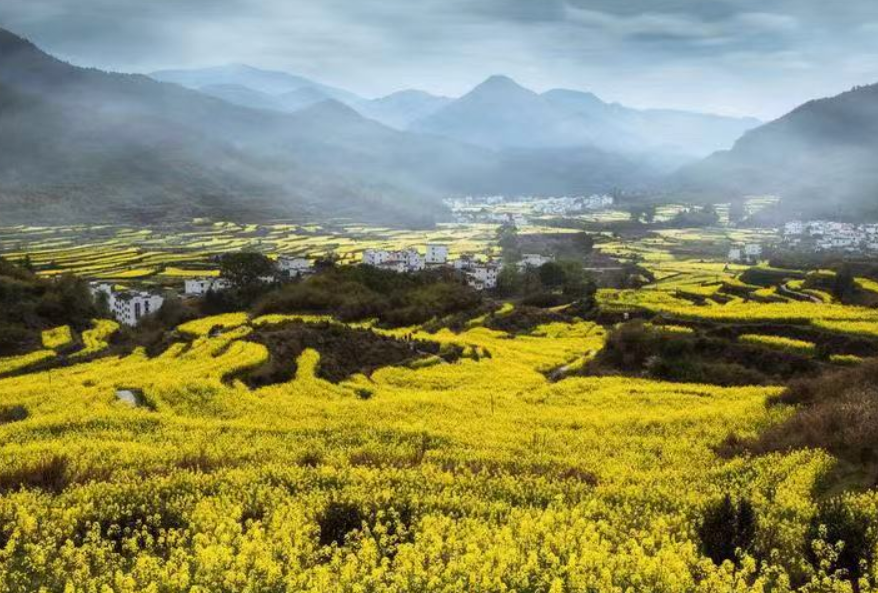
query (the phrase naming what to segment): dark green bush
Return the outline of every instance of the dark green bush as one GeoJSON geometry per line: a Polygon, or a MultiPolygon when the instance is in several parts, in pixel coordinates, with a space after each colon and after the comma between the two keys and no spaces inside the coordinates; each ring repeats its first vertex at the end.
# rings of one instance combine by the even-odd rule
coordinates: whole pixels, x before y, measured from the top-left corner
{"type": "Polygon", "coordinates": [[[756,528],[755,514],[751,504],[747,499],[742,498],[735,504],[730,495],[726,494],[721,501],[710,506],[706,510],[698,531],[702,553],[711,559],[717,566],[728,560],[739,564],[740,554],[752,551],[756,528]]]}

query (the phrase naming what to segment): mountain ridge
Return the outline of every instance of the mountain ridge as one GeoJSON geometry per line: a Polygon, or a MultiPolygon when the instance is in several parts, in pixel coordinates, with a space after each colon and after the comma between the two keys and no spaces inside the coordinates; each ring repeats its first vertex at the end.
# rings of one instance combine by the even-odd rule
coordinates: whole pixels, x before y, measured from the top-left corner
{"type": "Polygon", "coordinates": [[[874,167],[878,154],[878,84],[857,87],[835,96],[808,101],[781,117],[746,133],[730,150],[718,152],[697,163],[682,169],[674,178],[674,185],[683,191],[713,199],[750,193],[772,193],[780,195],[791,209],[816,215],[835,215],[863,212],[878,215],[878,206],[874,199],[878,194],[878,173],[874,167]]]}

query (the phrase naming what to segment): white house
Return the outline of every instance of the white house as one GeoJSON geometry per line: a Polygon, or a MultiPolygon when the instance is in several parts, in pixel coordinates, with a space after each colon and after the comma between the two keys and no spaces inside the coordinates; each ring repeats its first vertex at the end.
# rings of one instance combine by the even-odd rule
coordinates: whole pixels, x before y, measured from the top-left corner
{"type": "Polygon", "coordinates": [[[741,248],[737,247],[733,247],[729,249],[728,258],[729,262],[738,262],[742,261],[743,257],[741,248]]]}
{"type": "Polygon", "coordinates": [[[277,262],[278,270],[290,278],[294,278],[310,274],[313,270],[313,262],[307,258],[299,257],[295,257],[279,256],[277,262]]]}
{"type": "Polygon", "coordinates": [[[478,290],[491,289],[496,288],[500,267],[493,263],[475,265],[467,274],[467,280],[469,285],[478,290]]]}
{"type": "Polygon", "coordinates": [[[97,300],[101,294],[105,295],[106,297],[108,307],[112,310],[114,297],[113,285],[108,283],[90,283],[90,291],[93,299],[97,300]]]}
{"type": "Polygon", "coordinates": [[[424,270],[426,266],[424,257],[414,248],[410,248],[405,250],[392,252],[384,250],[370,249],[365,250],[363,256],[363,264],[377,267],[396,272],[414,272],[424,270]]]}
{"type": "Polygon", "coordinates": [[[533,267],[539,267],[554,260],[550,257],[537,254],[523,254],[518,266],[522,268],[533,267]]]}
{"type": "Polygon", "coordinates": [[[474,256],[470,254],[462,254],[458,259],[454,261],[453,266],[455,270],[462,271],[467,271],[472,269],[478,264],[474,256]]]}
{"type": "Polygon", "coordinates": [[[409,248],[397,254],[398,258],[404,262],[406,267],[406,271],[413,272],[424,270],[426,266],[424,257],[414,248],[409,248]]]}
{"type": "Polygon", "coordinates": [[[758,259],[762,254],[762,248],[761,244],[755,243],[749,243],[744,246],[744,254],[747,259],[758,259]]]}
{"type": "Polygon", "coordinates": [[[188,296],[201,296],[210,291],[218,292],[227,289],[230,285],[226,279],[215,277],[188,278],[184,282],[184,294],[188,296]]]}
{"type": "Polygon", "coordinates": [[[391,258],[391,252],[386,250],[374,249],[366,249],[363,254],[363,263],[367,265],[378,266],[387,261],[391,258]]]}
{"type": "Polygon", "coordinates": [[[135,326],[143,317],[159,310],[164,302],[164,298],[159,295],[151,293],[150,292],[121,292],[114,295],[112,311],[115,318],[121,323],[131,326],[135,326]]]}
{"type": "Polygon", "coordinates": [[[406,262],[401,259],[391,259],[381,263],[377,267],[381,269],[398,273],[403,273],[407,272],[406,262]]]}
{"type": "Polygon", "coordinates": [[[449,252],[447,245],[433,244],[428,244],[426,247],[426,254],[425,259],[427,265],[436,264],[443,264],[447,263],[449,252]]]}
{"type": "Polygon", "coordinates": [[[795,236],[802,235],[805,231],[805,223],[801,221],[790,221],[785,224],[783,234],[786,236],[795,236]]]}
{"type": "Polygon", "coordinates": [[[142,317],[158,311],[164,303],[164,297],[158,294],[142,291],[115,291],[113,285],[106,283],[91,283],[90,288],[93,298],[97,298],[101,295],[106,295],[107,303],[110,311],[114,318],[121,323],[131,326],[136,325],[142,317]]]}

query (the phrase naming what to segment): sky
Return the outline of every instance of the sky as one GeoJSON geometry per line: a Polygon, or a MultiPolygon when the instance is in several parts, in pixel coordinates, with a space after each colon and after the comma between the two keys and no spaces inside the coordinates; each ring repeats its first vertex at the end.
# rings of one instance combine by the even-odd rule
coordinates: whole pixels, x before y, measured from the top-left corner
{"type": "Polygon", "coordinates": [[[594,92],[604,99],[636,107],[666,107],[772,119],[810,99],[833,95],[857,85],[878,83],[878,0],[0,0],[0,26],[32,40],[50,53],[78,65],[129,72],[241,63],[308,76],[371,97],[411,87],[451,96],[461,95],[492,74],[504,74],[537,91],[561,87],[594,92]]]}

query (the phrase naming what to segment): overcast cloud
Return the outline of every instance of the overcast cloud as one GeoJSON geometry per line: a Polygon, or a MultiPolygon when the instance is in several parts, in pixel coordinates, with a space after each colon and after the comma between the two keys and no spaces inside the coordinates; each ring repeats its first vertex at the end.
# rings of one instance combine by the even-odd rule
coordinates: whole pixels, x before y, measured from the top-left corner
{"type": "Polygon", "coordinates": [[[878,82],[878,3],[874,0],[0,0],[0,26],[28,37],[51,53],[77,64],[115,70],[145,72],[165,68],[208,66],[236,62],[302,74],[373,97],[404,88],[418,88],[449,95],[461,94],[491,74],[504,73],[537,90],[562,87],[593,91],[603,98],[641,107],[670,107],[772,118],[811,98],[834,94],[859,84],[878,82]]]}

